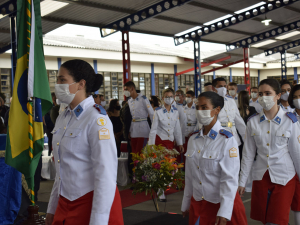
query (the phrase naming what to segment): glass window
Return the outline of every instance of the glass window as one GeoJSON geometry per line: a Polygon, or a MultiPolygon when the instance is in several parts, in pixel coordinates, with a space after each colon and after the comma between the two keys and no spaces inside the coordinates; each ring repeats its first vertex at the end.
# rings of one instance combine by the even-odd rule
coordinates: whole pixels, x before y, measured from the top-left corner
{"type": "MultiPolygon", "coordinates": [[[[104,90],[105,82],[103,82],[103,83],[98,91],[100,95],[101,94],[104,95],[104,90]]],[[[98,70],[98,74],[100,74],[104,75],[104,73],[103,72],[99,72],[98,70]]]]}
{"type": "Polygon", "coordinates": [[[146,98],[147,96],[150,100],[151,92],[151,75],[149,74],[145,74],[145,92],[146,98]]]}
{"type": "Polygon", "coordinates": [[[5,104],[8,105],[10,104],[11,90],[11,69],[3,68],[0,71],[1,81],[0,86],[0,92],[4,94],[5,96],[5,104]]]}
{"type": "Polygon", "coordinates": [[[104,92],[105,100],[108,101],[112,98],[111,87],[111,76],[110,72],[104,72],[104,90],[105,90],[104,92]]]}
{"type": "Polygon", "coordinates": [[[48,75],[50,90],[50,92],[54,92],[55,90],[55,83],[56,85],[58,71],[56,70],[50,70],[49,72],[48,70],[48,75]]]}

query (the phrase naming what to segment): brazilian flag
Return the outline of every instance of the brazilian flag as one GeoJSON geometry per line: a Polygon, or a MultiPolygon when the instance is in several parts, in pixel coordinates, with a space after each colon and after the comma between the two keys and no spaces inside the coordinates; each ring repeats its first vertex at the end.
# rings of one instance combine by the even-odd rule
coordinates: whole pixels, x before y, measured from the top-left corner
{"type": "Polygon", "coordinates": [[[5,162],[19,171],[24,175],[31,193],[31,201],[34,206],[34,198],[34,176],[44,145],[43,116],[52,108],[52,102],[43,51],[42,30],[40,8],[40,0],[17,0],[17,66],[15,75],[14,86],[8,124],[6,151],[6,155],[5,162]]]}

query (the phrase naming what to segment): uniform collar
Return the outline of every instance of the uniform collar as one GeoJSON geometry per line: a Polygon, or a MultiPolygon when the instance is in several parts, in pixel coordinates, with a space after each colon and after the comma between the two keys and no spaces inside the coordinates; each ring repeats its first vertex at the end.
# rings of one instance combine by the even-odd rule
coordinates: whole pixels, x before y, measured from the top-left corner
{"type": "MultiPolygon", "coordinates": [[[[282,108],[280,106],[277,115],[271,120],[275,123],[279,125],[280,125],[282,118],[284,114],[284,112],[282,108]]],[[[260,114],[260,123],[265,121],[269,121],[268,120],[263,111],[263,109],[260,114]]]]}
{"type": "MultiPolygon", "coordinates": [[[[220,129],[222,128],[220,123],[218,119],[217,121],[211,129],[209,133],[206,136],[213,140],[215,140],[218,134],[220,129]]],[[[205,128],[202,128],[199,132],[197,136],[194,138],[196,139],[200,137],[203,137],[204,139],[203,130],[205,128]]]]}
{"type": "MultiPolygon", "coordinates": [[[[163,109],[163,113],[167,113],[168,112],[166,108],[165,109],[164,104],[161,108],[163,109]]],[[[173,109],[174,106],[172,104],[171,107],[170,111],[172,114],[174,110],[173,109]]]]}
{"type": "Polygon", "coordinates": [[[191,108],[188,107],[188,104],[185,105],[186,110],[187,109],[195,109],[195,104],[194,101],[191,107],[191,108]]]}
{"type": "Polygon", "coordinates": [[[138,95],[136,99],[131,98],[132,101],[136,101],[134,100],[139,101],[140,97],[141,99],[142,93],[138,93],[138,95]]]}
{"type": "Polygon", "coordinates": [[[83,112],[89,107],[94,104],[95,104],[94,100],[92,96],[91,96],[87,98],[80,103],[72,110],[71,110],[69,106],[67,108],[65,112],[65,116],[69,113],[71,112],[72,113],[76,116],[77,119],[79,119],[83,112]]]}

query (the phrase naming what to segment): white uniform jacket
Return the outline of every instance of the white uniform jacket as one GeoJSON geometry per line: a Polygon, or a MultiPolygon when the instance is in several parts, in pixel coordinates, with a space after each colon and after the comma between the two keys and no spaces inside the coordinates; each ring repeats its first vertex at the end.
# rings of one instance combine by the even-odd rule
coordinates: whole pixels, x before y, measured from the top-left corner
{"type": "Polygon", "coordinates": [[[280,103],[279,106],[284,110],[282,111],[289,112],[294,112],[294,110],[293,107],[292,109],[290,105],[286,107],[284,106],[280,103]]]}
{"type": "Polygon", "coordinates": [[[76,107],[72,110],[68,108],[58,116],[53,132],[53,149],[56,171],[56,175],[48,206],[47,213],[55,214],[60,195],[71,201],[75,200],[94,190],[92,210],[90,220],[90,225],[104,225],[108,224],[111,207],[114,200],[116,189],[117,169],[118,165],[117,152],[112,124],[104,109],[100,106],[95,104],[92,96],[84,100],[76,107]]]}
{"type": "Polygon", "coordinates": [[[220,112],[218,118],[222,126],[224,122],[226,124],[229,122],[234,123],[234,127],[233,125],[232,128],[228,127],[223,127],[226,129],[231,132],[234,136],[239,146],[241,143],[240,139],[237,133],[237,129],[239,132],[244,141],[246,130],[246,126],[243,119],[242,118],[236,105],[234,100],[230,97],[224,97],[224,106],[220,112]]]}
{"type": "Polygon", "coordinates": [[[183,130],[185,138],[186,137],[188,137],[191,133],[195,131],[195,127],[197,126],[196,106],[194,102],[191,107],[190,109],[187,104],[185,107],[184,105],[183,109],[186,116],[187,121],[186,122],[186,128],[187,129],[183,130]]]}
{"type": "Polygon", "coordinates": [[[263,108],[258,101],[258,99],[255,101],[254,101],[251,99],[250,98],[249,105],[250,106],[256,107],[255,108],[258,114],[259,113],[263,110],[263,108]]]}
{"type": "Polygon", "coordinates": [[[226,97],[231,98],[234,100],[238,108],[238,96],[237,98],[238,94],[237,93],[235,97],[229,96],[231,95],[226,95],[226,97]]]}
{"type": "Polygon", "coordinates": [[[252,167],[253,173],[252,171],[253,180],[261,180],[268,169],[272,183],[283,185],[286,185],[295,175],[295,169],[299,176],[300,174],[300,132],[299,123],[297,123],[297,117],[292,113],[283,111],[281,107],[279,107],[279,111],[272,121],[267,119],[263,111],[259,114],[255,114],[248,119],[246,137],[243,152],[239,185],[245,187],[247,179],[252,167]],[[256,161],[254,165],[253,162],[257,151],[256,161]]]}
{"type": "Polygon", "coordinates": [[[128,103],[132,117],[132,121],[130,129],[130,136],[133,138],[140,138],[138,137],[144,138],[148,138],[149,136],[150,128],[148,123],[147,120],[148,114],[152,122],[152,120],[154,112],[152,107],[149,101],[146,96],[142,95],[142,93],[139,93],[137,98],[135,99],[129,98],[128,103]],[[144,120],[142,121],[137,121],[139,120],[144,120]]]}
{"type": "Polygon", "coordinates": [[[154,145],[155,143],[156,135],[158,135],[161,139],[162,140],[169,140],[173,142],[175,136],[175,139],[177,143],[177,145],[183,145],[182,139],[182,135],[180,125],[179,118],[179,114],[176,108],[175,107],[171,107],[170,111],[168,112],[166,108],[162,107],[163,108],[158,107],[155,111],[153,118],[153,121],[149,137],[149,141],[148,144],[150,145],[154,145]]]}
{"type": "Polygon", "coordinates": [[[185,143],[185,132],[187,124],[187,117],[185,113],[184,112],[184,107],[185,107],[184,105],[180,103],[176,103],[176,102],[175,100],[172,104],[172,108],[175,109],[173,108],[177,109],[177,110],[179,114],[179,118],[181,130],[182,136],[182,143],[185,143]]]}
{"type": "Polygon", "coordinates": [[[240,166],[238,145],[233,135],[222,127],[218,120],[207,135],[203,136],[203,129],[190,137],[187,148],[185,171],[185,184],[184,195],[181,209],[183,212],[189,209],[192,196],[197,201],[205,200],[215,204],[220,203],[220,207],[217,215],[225,218],[231,220],[234,202],[236,196],[238,185],[238,177],[240,166]]]}

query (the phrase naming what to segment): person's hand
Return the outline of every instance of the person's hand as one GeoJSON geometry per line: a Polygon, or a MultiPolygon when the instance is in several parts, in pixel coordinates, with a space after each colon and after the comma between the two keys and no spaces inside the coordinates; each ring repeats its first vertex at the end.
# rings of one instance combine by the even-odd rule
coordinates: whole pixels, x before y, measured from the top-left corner
{"type": "Polygon", "coordinates": [[[227,223],[227,219],[226,218],[217,216],[216,220],[215,225],[226,225],[227,223]]]}
{"type": "Polygon", "coordinates": [[[242,198],[243,196],[243,195],[245,192],[245,187],[243,187],[239,186],[238,189],[238,193],[239,193],[242,198]]]}
{"type": "Polygon", "coordinates": [[[47,213],[45,223],[45,225],[52,225],[54,217],[54,215],[53,214],[47,213]]]}
{"type": "Polygon", "coordinates": [[[182,212],[183,218],[184,218],[189,215],[189,210],[184,211],[186,212],[182,212]]]}
{"type": "Polygon", "coordinates": [[[180,153],[184,153],[184,150],[183,145],[179,145],[178,148],[179,146],[179,151],[180,153]]]}

